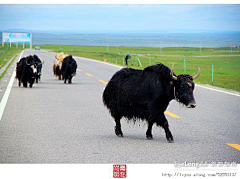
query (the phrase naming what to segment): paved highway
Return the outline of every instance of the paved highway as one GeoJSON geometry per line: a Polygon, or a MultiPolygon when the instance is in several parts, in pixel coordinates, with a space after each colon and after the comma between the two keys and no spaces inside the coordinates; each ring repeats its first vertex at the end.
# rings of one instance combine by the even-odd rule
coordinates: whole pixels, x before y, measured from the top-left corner
{"type": "MultiPolygon", "coordinates": [[[[5,92],[10,92],[9,96],[6,101],[6,94],[5,97],[6,105],[0,121],[0,163],[101,163],[163,163],[188,162],[235,162],[240,163],[240,152],[239,145],[231,145],[234,144],[240,144],[240,96],[207,89],[200,86],[196,86],[195,95],[197,105],[195,109],[189,109],[180,106],[176,101],[172,101],[167,110],[167,116],[174,139],[174,143],[167,143],[163,129],[153,126],[153,134],[154,140],[146,140],[145,133],[148,125],[143,122],[134,124],[122,119],[122,129],[124,134],[124,138],[117,137],[114,132],[114,122],[109,113],[102,103],[102,94],[106,83],[111,77],[120,67],[106,64],[99,62],[81,58],[75,58],[78,64],[78,70],[77,74],[73,79],[73,84],[65,84],[53,75],[52,68],[55,54],[42,51],[27,50],[21,55],[36,54],[46,63],[43,65],[42,80],[39,84],[34,84],[33,88],[19,88],[15,78],[12,86],[7,87],[14,71],[15,63],[11,66],[5,76],[0,80],[0,98],[3,98],[5,92]]],[[[3,107],[4,100],[1,104],[3,107]]]]}

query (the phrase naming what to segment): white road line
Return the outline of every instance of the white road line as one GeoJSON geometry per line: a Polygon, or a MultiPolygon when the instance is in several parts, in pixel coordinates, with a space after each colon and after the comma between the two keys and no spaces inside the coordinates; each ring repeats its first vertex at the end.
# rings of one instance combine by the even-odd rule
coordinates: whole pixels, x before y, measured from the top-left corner
{"type": "MultiPolygon", "coordinates": [[[[240,95],[238,94],[233,93],[225,91],[212,88],[199,85],[200,84],[196,84],[196,86],[210,90],[219,92],[227,94],[236,96],[240,97],[240,95]]],[[[78,57],[74,56],[74,58],[78,58],[86,60],[93,61],[98,63],[102,63],[103,64],[112,66],[120,68],[121,69],[126,67],[119,66],[112,64],[100,61],[93,59],[82,57],[78,57]]]]}
{"type": "MultiPolygon", "coordinates": [[[[6,105],[11,91],[15,76],[15,72],[14,69],[10,80],[7,87],[3,97],[0,104],[0,121],[1,121],[6,105]]],[[[24,49],[19,57],[18,61],[19,61],[24,51],[24,49]]]]}
{"type": "MultiPolygon", "coordinates": [[[[196,84],[196,86],[210,90],[219,92],[227,94],[236,96],[240,97],[240,95],[238,94],[233,93],[225,91],[212,88],[203,86],[198,84],[196,84]]],[[[76,58],[80,58],[86,60],[88,60],[100,63],[107,65],[108,65],[120,68],[120,69],[123,68],[125,67],[123,67],[112,64],[104,62],[99,61],[92,59],[80,57],[74,57],[76,58]]]]}
{"type": "Polygon", "coordinates": [[[238,94],[233,93],[221,90],[215,89],[208,87],[203,86],[198,84],[195,85],[198,87],[205,88],[206,89],[219,92],[227,94],[236,96],[240,97],[240,95],[238,94]]]}

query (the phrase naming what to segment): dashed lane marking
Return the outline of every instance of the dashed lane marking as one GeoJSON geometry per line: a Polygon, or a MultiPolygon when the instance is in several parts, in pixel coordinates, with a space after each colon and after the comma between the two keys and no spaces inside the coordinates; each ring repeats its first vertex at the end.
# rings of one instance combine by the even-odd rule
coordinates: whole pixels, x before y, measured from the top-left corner
{"type": "Polygon", "coordinates": [[[234,144],[228,143],[226,144],[240,151],[240,145],[238,144],[234,144]]]}
{"type": "Polygon", "coordinates": [[[168,111],[163,112],[173,118],[181,118],[175,114],[168,111]]]}
{"type": "Polygon", "coordinates": [[[86,75],[91,77],[92,76],[94,75],[87,73],[85,73],[86,75]]]}
{"type": "Polygon", "coordinates": [[[107,82],[103,80],[99,79],[98,81],[104,84],[107,84],[107,82]]]}
{"type": "Polygon", "coordinates": [[[77,71],[82,72],[82,70],[81,69],[77,69],[77,71]]]}
{"type": "Polygon", "coordinates": [[[50,56],[46,54],[42,54],[40,55],[46,56],[50,58],[54,58],[55,60],[55,57],[50,56]]]}

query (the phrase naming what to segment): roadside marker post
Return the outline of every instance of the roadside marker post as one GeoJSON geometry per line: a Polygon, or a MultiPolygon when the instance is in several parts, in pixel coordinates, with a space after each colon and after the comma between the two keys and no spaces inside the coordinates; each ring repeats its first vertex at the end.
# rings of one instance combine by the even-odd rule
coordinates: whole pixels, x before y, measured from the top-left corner
{"type": "Polygon", "coordinates": [[[137,55],[135,59],[136,60],[137,60],[138,65],[142,67],[142,65],[139,58],[138,57],[137,55]]]}
{"type": "Polygon", "coordinates": [[[129,57],[131,65],[133,65],[133,60],[132,62],[131,54],[130,57],[129,57]]]}
{"type": "Polygon", "coordinates": [[[186,74],[186,61],[184,57],[184,74],[186,74]]]}
{"type": "Polygon", "coordinates": [[[214,73],[214,63],[212,66],[212,83],[213,85],[214,73]]]}

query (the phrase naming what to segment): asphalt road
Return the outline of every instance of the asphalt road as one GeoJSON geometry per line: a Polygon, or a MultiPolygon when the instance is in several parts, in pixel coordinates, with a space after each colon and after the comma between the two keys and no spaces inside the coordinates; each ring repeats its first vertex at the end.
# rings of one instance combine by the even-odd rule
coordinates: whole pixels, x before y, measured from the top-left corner
{"type": "MultiPolygon", "coordinates": [[[[77,74],[73,79],[73,85],[65,84],[53,76],[52,69],[55,54],[42,51],[26,50],[22,55],[37,54],[44,62],[42,76],[42,81],[38,84],[34,84],[33,89],[20,87],[15,79],[0,123],[0,163],[102,163],[163,163],[188,162],[235,162],[240,163],[240,151],[226,144],[240,144],[240,96],[228,94],[207,89],[197,86],[195,90],[195,97],[197,104],[196,109],[189,109],[180,106],[176,101],[172,101],[167,110],[180,118],[175,118],[168,115],[167,116],[174,139],[174,143],[167,143],[163,129],[153,126],[153,134],[154,140],[147,140],[145,136],[147,125],[143,122],[134,124],[122,119],[122,129],[124,134],[124,138],[117,137],[114,132],[114,122],[109,113],[102,103],[102,94],[106,83],[111,77],[120,68],[115,66],[80,58],[75,58],[78,64],[78,70],[77,74]]],[[[0,81],[0,97],[2,98],[4,94],[15,67],[14,63],[9,69],[5,76],[0,81]]]]}

